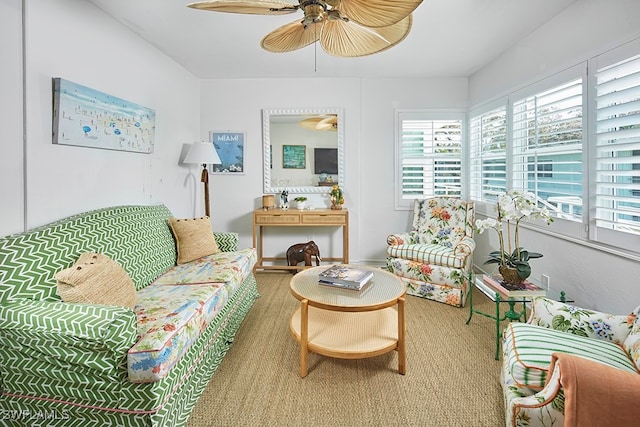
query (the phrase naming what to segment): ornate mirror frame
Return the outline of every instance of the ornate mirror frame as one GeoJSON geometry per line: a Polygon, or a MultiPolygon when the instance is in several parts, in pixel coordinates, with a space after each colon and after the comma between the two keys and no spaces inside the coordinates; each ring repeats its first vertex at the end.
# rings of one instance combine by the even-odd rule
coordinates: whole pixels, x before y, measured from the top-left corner
{"type": "MultiPolygon", "coordinates": [[[[318,193],[326,193],[330,190],[325,186],[302,186],[286,185],[286,183],[273,183],[271,173],[272,162],[280,160],[272,157],[272,142],[271,132],[272,120],[278,116],[304,116],[327,115],[336,115],[338,120],[337,131],[335,132],[337,140],[338,158],[338,172],[337,179],[333,181],[344,187],[344,123],[343,110],[339,108],[317,108],[295,109],[263,109],[262,113],[263,125],[263,163],[264,193],[268,194],[273,193],[280,193],[285,190],[291,193],[313,194],[318,193]]],[[[292,145],[300,144],[302,141],[291,141],[292,145]]],[[[314,168],[309,168],[312,173],[314,168]]]]}

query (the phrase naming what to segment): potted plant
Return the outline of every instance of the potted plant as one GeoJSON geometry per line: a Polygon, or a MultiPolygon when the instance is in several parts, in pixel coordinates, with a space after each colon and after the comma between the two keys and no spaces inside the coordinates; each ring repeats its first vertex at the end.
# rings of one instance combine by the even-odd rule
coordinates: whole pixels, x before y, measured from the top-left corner
{"type": "Polygon", "coordinates": [[[498,233],[500,250],[491,252],[484,264],[499,264],[499,272],[506,283],[521,284],[531,275],[531,268],[528,260],[543,257],[541,253],[528,251],[520,245],[519,234],[519,227],[522,220],[541,219],[549,225],[553,220],[547,208],[540,208],[537,204],[535,194],[514,190],[510,190],[498,196],[496,208],[497,219],[490,218],[476,221],[476,229],[479,234],[488,229],[493,229],[498,233]],[[514,248],[512,251],[511,236],[511,227],[514,223],[514,248]],[[503,228],[505,221],[507,229],[506,242],[503,228]]]}
{"type": "Polygon", "coordinates": [[[299,196],[294,199],[294,200],[296,203],[297,209],[302,210],[304,210],[306,206],[307,197],[301,196],[299,196]]]}

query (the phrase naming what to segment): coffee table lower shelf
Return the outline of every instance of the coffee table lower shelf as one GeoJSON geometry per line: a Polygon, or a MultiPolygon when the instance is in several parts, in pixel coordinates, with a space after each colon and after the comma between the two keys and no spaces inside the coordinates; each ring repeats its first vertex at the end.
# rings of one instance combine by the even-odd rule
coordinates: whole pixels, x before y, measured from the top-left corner
{"type": "MultiPolygon", "coordinates": [[[[290,329],[293,337],[301,345],[300,364],[300,376],[305,377],[308,371],[308,351],[330,357],[346,359],[357,359],[378,356],[399,348],[398,329],[399,314],[397,309],[390,307],[380,310],[357,312],[347,312],[328,310],[303,305],[293,313],[290,323],[290,329]],[[304,335],[305,317],[303,312],[306,308],[307,312],[307,340],[302,340],[300,335],[304,335]]],[[[399,354],[399,374],[405,374],[404,351],[404,337],[401,337],[401,354],[399,354]]]]}

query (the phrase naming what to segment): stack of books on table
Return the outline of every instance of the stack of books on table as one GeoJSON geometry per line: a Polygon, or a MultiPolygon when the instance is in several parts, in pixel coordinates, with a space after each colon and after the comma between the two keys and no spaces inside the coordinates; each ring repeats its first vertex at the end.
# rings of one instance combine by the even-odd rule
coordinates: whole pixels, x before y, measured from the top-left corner
{"type": "Polygon", "coordinates": [[[356,290],[360,290],[373,278],[373,271],[348,265],[335,265],[320,273],[319,274],[319,283],[322,285],[333,286],[346,289],[356,290]]]}
{"type": "Polygon", "coordinates": [[[483,282],[488,286],[500,294],[504,298],[519,298],[541,296],[546,296],[546,290],[529,281],[525,280],[522,284],[518,285],[505,282],[500,275],[495,276],[483,275],[483,282]]]}

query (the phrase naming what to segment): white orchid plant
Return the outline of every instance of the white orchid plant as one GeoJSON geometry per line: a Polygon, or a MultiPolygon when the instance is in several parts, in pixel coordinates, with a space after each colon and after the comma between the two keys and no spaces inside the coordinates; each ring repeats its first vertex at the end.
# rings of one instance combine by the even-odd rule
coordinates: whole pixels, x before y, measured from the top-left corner
{"type": "Polygon", "coordinates": [[[534,193],[515,190],[510,190],[498,196],[496,207],[497,218],[488,218],[484,220],[476,220],[476,230],[480,234],[489,229],[495,230],[499,236],[500,250],[491,252],[485,264],[495,263],[506,267],[515,268],[519,277],[523,280],[530,276],[531,270],[528,260],[543,257],[541,253],[531,252],[520,246],[519,235],[519,226],[521,222],[536,219],[542,220],[549,224],[554,221],[547,208],[538,206],[534,193]],[[512,251],[511,240],[511,224],[514,225],[514,248],[512,251]],[[505,234],[503,230],[506,222],[507,237],[505,246],[505,234]]]}

